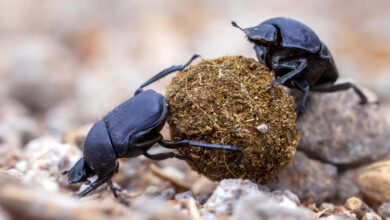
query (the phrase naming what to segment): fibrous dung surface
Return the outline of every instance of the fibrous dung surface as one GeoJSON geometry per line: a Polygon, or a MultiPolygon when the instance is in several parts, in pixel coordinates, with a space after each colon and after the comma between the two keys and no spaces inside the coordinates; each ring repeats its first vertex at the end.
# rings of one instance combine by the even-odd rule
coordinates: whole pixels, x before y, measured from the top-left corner
{"type": "Polygon", "coordinates": [[[193,169],[213,180],[220,180],[226,178],[245,178],[257,182],[263,182],[277,175],[284,167],[290,163],[294,155],[299,135],[296,129],[296,113],[294,109],[294,100],[279,86],[270,90],[271,83],[274,78],[273,74],[263,65],[252,59],[239,56],[226,56],[220,58],[202,61],[177,74],[168,88],[166,96],[169,104],[169,114],[168,121],[173,139],[187,139],[209,143],[239,146],[243,150],[243,155],[240,160],[240,154],[235,151],[208,149],[198,147],[182,148],[177,151],[181,154],[189,158],[188,162],[193,169]],[[258,130],[259,127],[268,129],[258,130]]]}

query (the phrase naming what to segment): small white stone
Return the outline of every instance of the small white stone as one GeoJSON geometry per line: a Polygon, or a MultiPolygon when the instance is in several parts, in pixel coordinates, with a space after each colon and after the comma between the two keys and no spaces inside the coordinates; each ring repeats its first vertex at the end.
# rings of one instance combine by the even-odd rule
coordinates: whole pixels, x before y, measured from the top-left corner
{"type": "Polygon", "coordinates": [[[377,214],[373,212],[368,212],[363,216],[362,220],[381,220],[382,218],[377,214]]]}
{"type": "Polygon", "coordinates": [[[268,132],[269,130],[269,129],[268,125],[264,124],[261,124],[256,127],[256,128],[259,132],[263,133],[263,134],[268,132]]]}

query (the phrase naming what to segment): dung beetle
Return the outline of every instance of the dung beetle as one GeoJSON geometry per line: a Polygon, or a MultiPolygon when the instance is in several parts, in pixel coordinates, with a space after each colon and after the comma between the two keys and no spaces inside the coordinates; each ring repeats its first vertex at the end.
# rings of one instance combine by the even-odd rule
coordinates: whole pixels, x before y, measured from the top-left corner
{"type": "Polygon", "coordinates": [[[168,113],[168,105],[164,96],[152,90],[143,90],[144,87],[171,73],[183,70],[195,60],[200,55],[195,55],[184,65],[175,65],[160,72],[140,86],[136,91],[134,97],[125,101],[93,125],[86,137],[83,150],[83,157],[66,173],[70,184],[82,182],[86,182],[90,185],[78,195],[83,197],[101,185],[107,183],[115,196],[117,196],[116,189],[113,185],[111,179],[118,170],[119,165],[117,161],[118,158],[131,158],[143,155],[148,158],[154,160],[161,160],[169,158],[188,159],[172,152],[153,154],[149,154],[148,151],[153,145],[157,143],[166,148],[173,149],[192,146],[205,148],[229,150],[242,152],[239,147],[226,145],[204,143],[183,139],[185,140],[172,141],[164,140],[160,133],[166,121],[168,113]],[[91,183],[88,180],[88,178],[97,175],[97,180],[91,183]]]}
{"type": "Polygon", "coordinates": [[[265,21],[254,27],[246,28],[242,28],[232,21],[232,25],[244,32],[249,41],[253,43],[258,61],[263,64],[275,72],[276,78],[272,83],[271,89],[278,85],[284,85],[288,87],[297,89],[303,93],[303,97],[297,108],[299,116],[304,111],[310,91],[321,92],[333,92],[345,90],[352,88],[359,97],[361,105],[368,103],[367,98],[359,88],[351,82],[347,82],[336,84],[335,83],[339,76],[335,63],[329,50],[312,29],[300,22],[289,18],[277,17],[265,21]]]}

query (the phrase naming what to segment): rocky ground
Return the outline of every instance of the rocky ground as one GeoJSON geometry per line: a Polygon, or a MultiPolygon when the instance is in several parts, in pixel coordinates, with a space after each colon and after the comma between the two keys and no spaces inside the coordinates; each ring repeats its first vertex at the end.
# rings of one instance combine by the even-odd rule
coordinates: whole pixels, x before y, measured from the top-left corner
{"type": "Polygon", "coordinates": [[[375,104],[361,106],[352,90],[333,94],[313,94],[306,112],[298,121],[301,138],[294,160],[276,179],[260,185],[247,180],[235,179],[227,179],[220,182],[214,182],[196,173],[184,162],[172,159],[160,162],[155,162],[142,157],[120,160],[119,173],[113,178],[116,186],[122,188],[116,199],[106,185],[102,186],[90,196],[80,199],[76,196],[77,191],[85,189],[86,185],[68,185],[66,177],[63,172],[67,170],[82,156],[81,149],[86,133],[91,125],[87,125],[70,130],[59,137],[52,135],[40,136],[38,123],[25,115],[25,108],[9,101],[2,107],[1,148],[0,197],[1,219],[103,219],[110,218],[125,219],[129,218],[140,219],[334,219],[373,219],[390,218],[390,171],[389,144],[390,130],[382,109],[375,104]]]}
{"type": "MultiPolygon", "coordinates": [[[[334,0],[313,3],[305,0],[298,7],[290,1],[247,1],[227,4],[223,1],[190,1],[187,5],[178,0],[160,1],[122,1],[88,0],[78,4],[68,4],[63,1],[48,1],[0,0],[0,219],[260,219],[390,219],[390,82],[389,78],[390,64],[390,31],[387,26],[389,2],[377,0],[373,3],[360,0],[353,3],[334,0]],[[211,181],[191,170],[187,163],[174,159],[155,162],[142,157],[120,161],[119,173],[114,177],[115,186],[123,188],[116,200],[105,184],[89,196],[78,200],[76,194],[86,185],[68,185],[64,173],[81,157],[81,149],[86,133],[93,122],[131,95],[140,84],[160,69],[185,61],[195,52],[208,58],[238,54],[254,58],[253,50],[240,32],[230,26],[230,21],[235,20],[244,26],[254,25],[267,18],[276,16],[290,16],[304,21],[314,28],[331,49],[339,68],[342,80],[348,77],[373,91],[368,91],[371,100],[380,99],[381,106],[374,105],[360,106],[353,91],[330,94],[313,94],[305,114],[298,121],[301,138],[294,161],[275,180],[259,185],[246,180],[228,179],[218,182],[211,181]]],[[[163,92],[170,79],[156,83],[153,88],[163,92]]],[[[168,129],[164,129],[164,136],[169,137],[168,129]]]]}

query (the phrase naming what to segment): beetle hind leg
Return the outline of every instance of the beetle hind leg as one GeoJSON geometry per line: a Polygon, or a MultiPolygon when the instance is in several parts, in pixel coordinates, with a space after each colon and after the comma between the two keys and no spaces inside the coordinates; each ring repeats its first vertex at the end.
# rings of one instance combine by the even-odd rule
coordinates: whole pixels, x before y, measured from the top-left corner
{"type": "Polygon", "coordinates": [[[228,150],[237,151],[241,151],[241,148],[237,146],[225,145],[217,144],[213,144],[200,142],[188,140],[184,139],[185,140],[173,141],[160,140],[158,143],[164,147],[172,149],[177,149],[177,148],[194,146],[199,147],[214,149],[228,150]]]}
{"type": "MultiPolygon", "coordinates": [[[[362,92],[360,88],[359,88],[354,84],[350,82],[344,82],[344,83],[328,85],[317,86],[313,86],[311,89],[312,91],[319,92],[335,92],[347,90],[351,88],[353,89],[360,99],[360,104],[369,104],[367,96],[362,92]]],[[[374,103],[379,104],[378,100],[374,103]]]]}
{"type": "Polygon", "coordinates": [[[143,88],[156,81],[174,72],[183,70],[193,62],[196,58],[200,57],[200,55],[194,54],[187,63],[183,65],[174,65],[168,68],[161,71],[148,80],[144,83],[136,90],[135,95],[143,91],[143,88]]]}
{"type": "Polygon", "coordinates": [[[236,151],[239,155],[233,162],[238,165],[244,156],[243,152],[241,148],[237,146],[214,144],[200,142],[184,139],[186,140],[172,141],[160,140],[158,143],[165,148],[174,149],[186,147],[192,147],[190,146],[199,147],[213,149],[236,151]]]}

